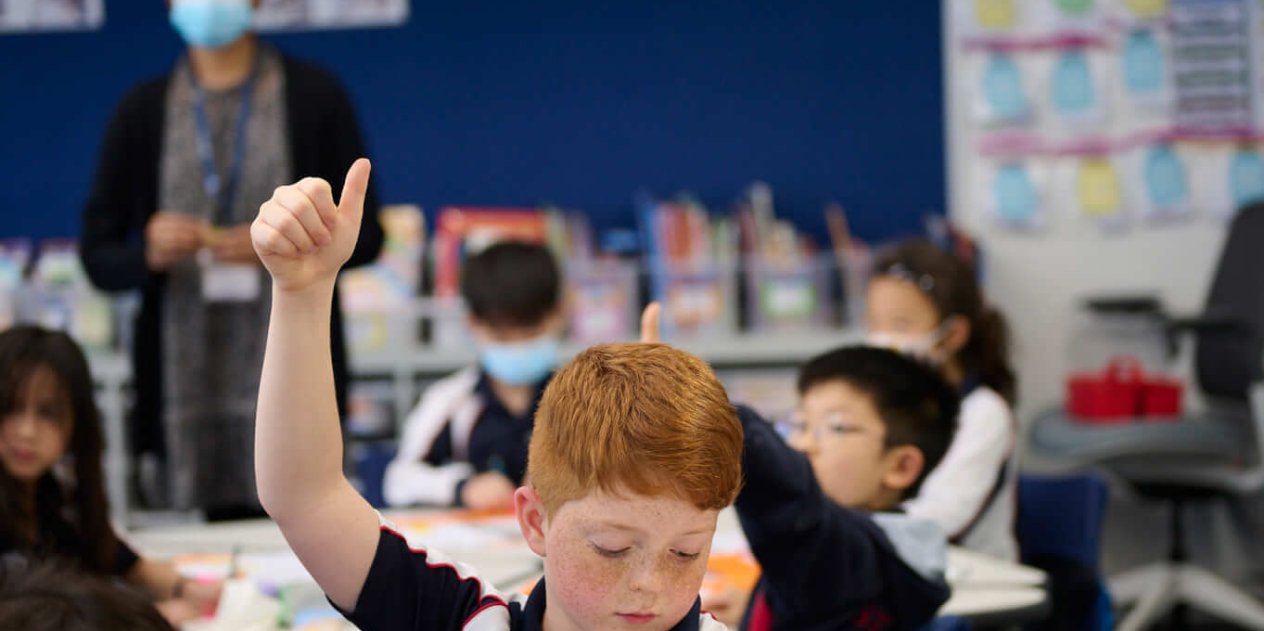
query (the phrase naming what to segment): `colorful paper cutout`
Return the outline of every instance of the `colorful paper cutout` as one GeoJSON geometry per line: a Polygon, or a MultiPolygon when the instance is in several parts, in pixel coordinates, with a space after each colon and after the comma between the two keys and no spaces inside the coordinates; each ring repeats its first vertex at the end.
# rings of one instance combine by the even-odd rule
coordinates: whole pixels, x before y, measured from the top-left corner
{"type": "Polygon", "coordinates": [[[1129,92],[1135,95],[1150,95],[1161,91],[1164,86],[1164,59],[1163,52],[1152,32],[1148,30],[1136,30],[1129,36],[1123,52],[1123,65],[1125,85],[1129,92]]]}
{"type": "Polygon", "coordinates": [[[1087,214],[1102,216],[1115,214],[1121,208],[1122,202],[1121,184],[1117,170],[1109,159],[1099,157],[1084,158],[1079,165],[1076,188],[1081,210],[1087,214]]]}
{"type": "Polygon", "coordinates": [[[1034,219],[1037,212],[1039,199],[1027,168],[1023,163],[1016,162],[1004,164],[998,167],[995,176],[993,193],[997,216],[1003,222],[1008,224],[1023,225],[1030,224],[1034,219]]]}
{"type": "Polygon", "coordinates": [[[1156,210],[1175,210],[1187,201],[1189,193],[1185,168],[1183,163],[1170,145],[1162,144],[1152,147],[1146,155],[1144,167],[1144,179],[1150,202],[1156,210]]]}
{"type": "Polygon", "coordinates": [[[1016,120],[1026,116],[1029,106],[1023,89],[1021,73],[1013,59],[1007,55],[998,54],[989,58],[983,77],[983,91],[990,110],[994,117],[1001,120],[1016,120]]]}
{"type": "Polygon", "coordinates": [[[1064,115],[1081,115],[1090,111],[1096,103],[1096,94],[1088,58],[1083,50],[1071,50],[1063,54],[1055,64],[1052,82],[1052,97],[1055,108],[1064,115]]]}

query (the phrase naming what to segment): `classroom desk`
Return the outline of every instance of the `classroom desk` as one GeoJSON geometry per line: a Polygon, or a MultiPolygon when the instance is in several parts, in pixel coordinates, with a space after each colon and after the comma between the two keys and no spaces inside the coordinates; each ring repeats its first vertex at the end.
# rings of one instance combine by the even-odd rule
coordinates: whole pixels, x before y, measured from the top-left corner
{"type": "Polygon", "coordinates": [[[1005,587],[1044,587],[1047,579],[1043,571],[1031,567],[999,560],[977,552],[951,546],[948,555],[948,580],[952,585],[980,588],[992,586],[1005,587]]]}
{"type": "MultiPolygon", "coordinates": [[[[506,590],[529,580],[541,570],[540,562],[521,540],[511,517],[480,517],[469,523],[457,514],[435,511],[388,511],[383,514],[416,544],[426,542],[457,560],[472,565],[490,582],[506,590]]],[[[950,549],[948,579],[954,592],[940,614],[966,617],[979,624],[1013,625],[1038,619],[1048,612],[1045,574],[1037,569],[1001,561],[966,550],[950,549]]],[[[125,537],[142,553],[161,558],[219,555],[220,559],[233,551],[284,565],[286,559],[301,573],[276,525],[266,519],[205,525],[188,525],[133,531],[125,537]]],[[[740,553],[745,547],[734,510],[721,512],[712,556],[740,553]]]]}
{"type": "MultiPolygon", "coordinates": [[[[503,518],[478,526],[432,529],[433,537],[425,537],[417,526],[417,520],[430,516],[446,516],[452,514],[441,511],[385,511],[384,516],[406,534],[413,545],[424,543],[446,553],[456,560],[473,565],[493,585],[506,585],[523,580],[539,570],[539,560],[522,541],[516,525],[503,518]]],[[[124,537],[140,552],[160,558],[177,558],[195,555],[227,555],[238,551],[242,556],[276,559],[276,553],[289,554],[289,548],[278,527],[271,520],[257,519],[204,525],[186,525],[132,531],[124,537]]],[[[444,518],[439,524],[454,523],[444,518]]]]}
{"type": "Polygon", "coordinates": [[[1047,614],[1050,607],[1046,587],[1047,577],[1043,571],[1030,567],[998,560],[976,552],[954,547],[949,549],[947,578],[953,589],[952,596],[940,611],[941,615],[961,616],[969,619],[979,626],[1008,626],[1039,620],[1047,614]]]}
{"type": "Polygon", "coordinates": [[[1009,588],[992,586],[985,589],[954,587],[952,596],[940,611],[940,616],[958,616],[968,619],[977,626],[986,627],[1010,627],[1043,619],[1050,611],[1047,593],[1043,587],[1025,587],[1009,588]]]}

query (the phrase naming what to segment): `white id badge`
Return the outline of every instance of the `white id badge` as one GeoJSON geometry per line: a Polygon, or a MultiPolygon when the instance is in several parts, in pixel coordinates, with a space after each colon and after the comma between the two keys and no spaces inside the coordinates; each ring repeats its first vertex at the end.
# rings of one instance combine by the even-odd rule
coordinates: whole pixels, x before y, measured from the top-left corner
{"type": "Polygon", "coordinates": [[[261,286],[260,271],[257,265],[249,264],[229,264],[215,261],[209,250],[204,249],[198,253],[198,259],[201,269],[201,283],[203,299],[208,302],[248,302],[256,300],[260,296],[261,286]]]}

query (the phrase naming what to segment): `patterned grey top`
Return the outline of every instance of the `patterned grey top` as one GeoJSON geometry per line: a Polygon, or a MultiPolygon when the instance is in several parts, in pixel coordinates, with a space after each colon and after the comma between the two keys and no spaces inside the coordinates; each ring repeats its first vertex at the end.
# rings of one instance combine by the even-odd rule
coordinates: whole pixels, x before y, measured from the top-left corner
{"type": "MultiPolygon", "coordinates": [[[[163,369],[164,426],[167,444],[168,496],[174,509],[257,506],[253,469],[253,434],[255,409],[270,303],[270,287],[265,270],[258,268],[261,290],[256,300],[244,302],[209,302],[203,298],[199,261],[190,258],[170,269],[163,307],[163,369]]],[[[293,180],[284,93],[284,70],[278,53],[262,46],[246,133],[246,149],[228,219],[220,224],[231,226],[250,222],[275,188],[293,180]]],[[[215,223],[216,205],[203,187],[203,166],[197,150],[197,133],[191,70],[186,59],[177,65],[168,91],[160,173],[159,209],[191,214],[215,223]]],[[[227,182],[236,144],[243,87],[205,93],[215,160],[221,182],[227,182]]]]}

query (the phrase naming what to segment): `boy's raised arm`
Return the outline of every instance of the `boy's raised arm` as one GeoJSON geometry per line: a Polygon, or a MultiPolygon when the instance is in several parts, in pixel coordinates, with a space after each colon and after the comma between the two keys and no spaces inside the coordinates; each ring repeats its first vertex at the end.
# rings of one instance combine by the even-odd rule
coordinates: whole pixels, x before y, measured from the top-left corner
{"type": "Polygon", "coordinates": [[[255,464],[259,497],[264,508],[279,526],[290,546],[330,599],[343,610],[353,610],[369,571],[379,541],[379,519],[370,505],[356,492],[342,472],[343,449],[336,403],[330,345],[330,322],[333,290],[339,270],[351,255],[357,239],[370,172],[369,160],[359,159],[349,169],[340,202],[335,205],[329,183],[313,177],[276,189],[272,198],[263,204],[250,232],[258,256],[272,276],[272,308],[258,397],[255,464]]]}

